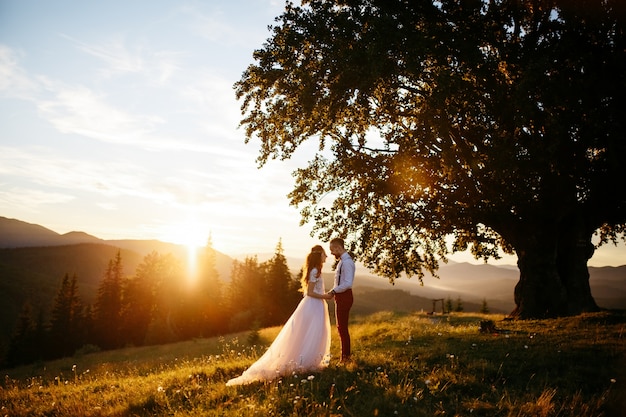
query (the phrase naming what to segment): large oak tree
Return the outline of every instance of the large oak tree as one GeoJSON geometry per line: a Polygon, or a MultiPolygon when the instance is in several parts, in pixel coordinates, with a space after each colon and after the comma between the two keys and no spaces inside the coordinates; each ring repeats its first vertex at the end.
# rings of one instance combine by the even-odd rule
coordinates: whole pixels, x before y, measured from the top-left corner
{"type": "Polygon", "coordinates": [[[590,292],[587,262],[593,252],[592,236],[597,233],[601,243],[623,239],[626,221],[626,170],[623,165],[626,150],[623,104],[626,100],[626,46],[624,28],[624,2],[617,0],[560,1],[400,0],[315,0],[297,6],[290,2],[271,30],[271,36],[254,55],[254,61],[235,85],[237,97],[242,101],[242,122],[248,140],[260,139],[260,166],[272,159],[290,158],[305,141],[318,141],[319,149],[305,167],[297,170],[290,203],[301,208],[302,221],[314,223],[312,232],[324,240],[336,235],[348,237],[351,251],[368,267],[392,280],[404,274],[421,279],[425,271],[435,274],[440,261],[452,252],[466,249],[486,261],[502,252],[517,254],[520,278],[515,290],[516,317],[531,318],[570,314],[598,309],[590,292]]]}

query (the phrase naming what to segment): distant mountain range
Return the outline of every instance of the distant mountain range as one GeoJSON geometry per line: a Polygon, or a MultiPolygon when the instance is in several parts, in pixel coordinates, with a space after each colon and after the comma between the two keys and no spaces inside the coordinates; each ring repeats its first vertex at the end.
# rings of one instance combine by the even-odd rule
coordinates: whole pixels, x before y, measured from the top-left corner
{"type": "MultiPolygon", "coordinates": [[[[42,226],[0,216],[0,340],[5,340],[12,330],[24,300],[29,299],[35,305],[48,308],[65,274],[77,274],[81,298],[88,303],[93,302],[96,290],[110,260],[120,251],[126,275],[132,275],[145,256],[154,251],[163,254],[171,253],[186,263],[187,247],[155,240],[104,240],[79,231],[60,234],[42,226]]],[[[358,267],[354,285],[355,299],[354,312],[366,314],[383,310],[407,311],[432,311],[434,299],[461,300],[465,311],[478,311],[484,299],[492,313],[508,313],[514,309],[513,290],[519,278],[519,271],[514,267],[452,263],[442,265],[438,273],[440,280],[427,275],[422,287],[417,279],[399,278],[393,286],[384,278],[372,275],[363,267],[358,267]]],[[[618,267],[589,267],[592,293],[599,306],[607,308],[626,309],[626,265],[618,267]]],[[[217,269],[222,280],[229,281],[234,258],[217,251],[217,269]]],[[[298,275],[303,259],[289,259],[288,264],[293,274],[298,275]]],[[[327,288],[332,284],[332,272],[328,266],[324,275],[327,288]]],[[[258,255],[260,261],[271,256],[258,255]]],[[[441,305],[438,301],[435,308],[440,312],[441,305]]]]}

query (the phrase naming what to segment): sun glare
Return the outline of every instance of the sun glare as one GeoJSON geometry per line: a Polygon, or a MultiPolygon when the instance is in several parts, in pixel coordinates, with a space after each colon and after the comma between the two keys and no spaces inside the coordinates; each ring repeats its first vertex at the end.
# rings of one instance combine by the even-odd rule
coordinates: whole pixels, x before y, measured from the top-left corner
{"type": "Polygon", "coordinates": [[[202,224],[191,222],[186,223],[181,223],[168,227],[164,234],[164,240],[185,246],[190,249],[194,248],[195,249],[205,246],[207,244],[209,237],[209,231],[207,226],[202,224]]]}
{"type": "Polygon", "coordinates": [[[168,228],[164,236],[163,240],[180,245],[184,245],[187,249],[187,270],[189,283],[192,284],[196,281],[197,276],[198,258],[198,254],[201,248],[207,245],[210,233],[207,226],[203,224],[192,222],[187,222],[174,225],[168,228]]]}

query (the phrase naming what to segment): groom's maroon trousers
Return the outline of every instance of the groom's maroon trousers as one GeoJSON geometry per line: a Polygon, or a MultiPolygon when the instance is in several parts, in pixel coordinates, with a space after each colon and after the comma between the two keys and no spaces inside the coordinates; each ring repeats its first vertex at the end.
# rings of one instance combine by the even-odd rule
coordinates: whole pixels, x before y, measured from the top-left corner
{"type": "Polygon", "coordinates": [[[351,342],[348,327],[349,317],[349,313],[353,303],[353,294],[351,289],[349,289],[344,292],[335,294],[335,310],[336,322],[341,344],[341,357],[342,361],[349,360],[351,355],[351,342]]]}

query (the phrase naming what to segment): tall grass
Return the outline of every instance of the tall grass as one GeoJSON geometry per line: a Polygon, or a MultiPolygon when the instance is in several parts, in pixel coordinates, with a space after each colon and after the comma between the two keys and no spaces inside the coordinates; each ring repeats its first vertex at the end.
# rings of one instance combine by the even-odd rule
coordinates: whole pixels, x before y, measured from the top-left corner
{"type": "MultiPolygon", "coordinates": [[[[596,313],[570,318],[536,321],[502,321],[502,316],[458,313],[444,316],[383,312],[352,319],[351,330],[355,362],[345,366],[334,363],[322,372],[289,375],[268,383],[257,383],[240,387],[226,387],[224,382],[240,373],[256,359],[276,335],[279,328],[259,330],[257,345],[248,345],[248,333],[175,344],[96,353],[8,370],[0,388],[1,416],[293,416],[590,416],[622,416],[625,409],[626,317],[623,313],[596,313]],[[499,330],[491,334],[479,333],[479,321],[494,320],[499,330]]],[[[333,333],[333,356],[338,357],[338,341],[333,333]]]]}

